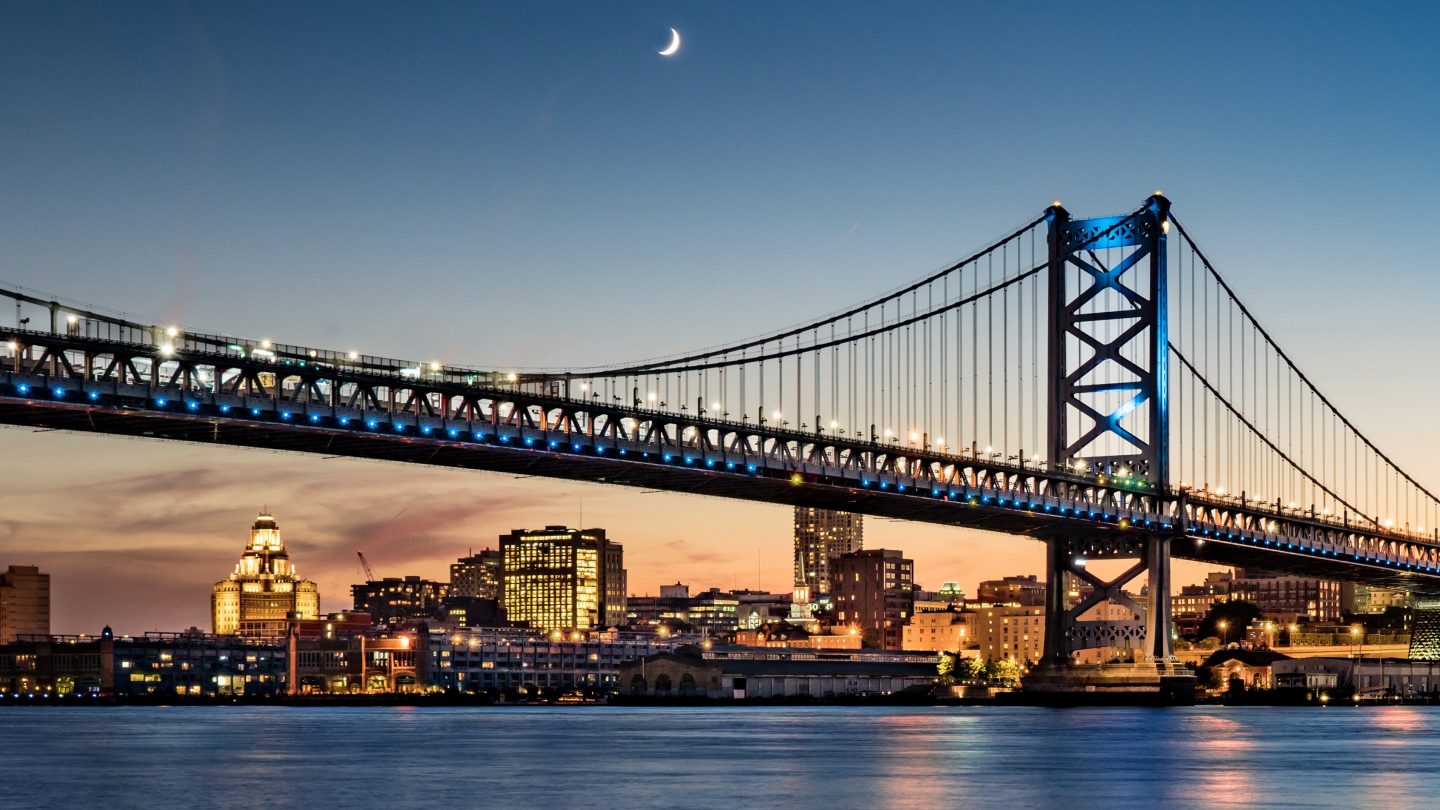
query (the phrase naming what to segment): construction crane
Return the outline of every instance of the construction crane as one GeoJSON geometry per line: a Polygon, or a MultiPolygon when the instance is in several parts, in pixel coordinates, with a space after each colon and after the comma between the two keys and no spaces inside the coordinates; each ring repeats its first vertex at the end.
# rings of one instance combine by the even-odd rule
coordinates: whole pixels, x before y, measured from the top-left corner
{"type": "Polygon", "coordinates": [[[377,581],[370,566],[366,560],[362,552],[357,550],[357,555],[360,564],[366,576],[367,582],[377,581]]]}

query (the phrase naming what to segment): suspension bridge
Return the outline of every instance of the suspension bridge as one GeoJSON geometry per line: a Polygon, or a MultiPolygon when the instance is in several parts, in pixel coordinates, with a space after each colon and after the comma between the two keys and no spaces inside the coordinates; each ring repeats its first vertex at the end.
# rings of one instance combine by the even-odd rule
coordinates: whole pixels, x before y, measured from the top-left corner
{"type": "Polygon", "coordinates": [[[816,507],[1029,536],[1048,544],[1046,657],[1028,685],[1038,689],[1163,689],[1188,677],[1172,657],[1169,601],[1171,556],[1440,593],[1440,502],[1340,413],[1244,305],[1157,192],[1129,214],[1076,220],[1057,202],[1027,224],[971,256],[854,307],[795,326],[722,346],[617,366],[559,369],[480,368],[316,348],[145,323],[21,289],[0,291],[15,304],[15,324],[0,327],[0,423],[490,470],[816,507]],[[1144,660],[1127,672],[1098,675],[1073,664],[1075,649],[1126,642],[1143,644],[1144,660]],[[1136,622],[1084,622],[1079,616],[1106,600],[1131,608],[1136,622]],[[1134,559],[1120,576],[1107,581],[1086,568],[1096,559],[1134,559]],[[1066,599],[1069,578],[1090,586],[1078,606],[1066,599]],[[1143,606],[1124,588],[1144,574],[1143,606]]]}

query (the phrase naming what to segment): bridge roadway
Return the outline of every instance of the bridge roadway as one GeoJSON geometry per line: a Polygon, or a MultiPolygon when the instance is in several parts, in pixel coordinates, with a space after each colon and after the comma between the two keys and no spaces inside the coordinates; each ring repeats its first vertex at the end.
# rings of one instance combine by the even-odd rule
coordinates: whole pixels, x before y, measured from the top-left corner
{"type": "Polygon", "coordinates": [[[1117,481],[974,453],[955,454],[612,403],[568,395],[575,383],[564,375],[513,375],[417,364],[224,337],[187,335],[170,345],[9,329],[0,333],[0,424],[316,453],[605,483],[764,502],[809,506],[1034,537],[1080,539],[1087,558],[1134,557],[1146,536],[1170,535],[1174,557],[1334,578],[1440,594],[1440,541],[1428,536],[1201,492],[1149,491],[1142,482],[1117,481]]]}

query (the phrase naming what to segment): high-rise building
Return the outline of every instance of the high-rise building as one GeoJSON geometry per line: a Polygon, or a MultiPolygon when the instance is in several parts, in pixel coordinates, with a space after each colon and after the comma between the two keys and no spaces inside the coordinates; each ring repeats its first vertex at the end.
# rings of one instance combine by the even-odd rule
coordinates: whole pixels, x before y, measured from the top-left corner
{"type": "Polygon", "coordinates": [[[576,530],[560,526],[548,526],[540,530],[515,530],[499,538],[502,561],[502,606],[509,621],[544,630],[585,629],[604,626],[619,626],[625,623],[625,577],[622,546],[607,539],[603,529],[576,530]]]}
{"type": "Polygon", "coordinates": [[[375,625],[401,626],[413,621],[424,621],[442,618],[442,602],[449,593],[449,584],[410,575],[403,577],[389,577],[351,586],[354,611],[370,614],[375,625]]]}
{"type": "Polygon", "coordinates": [[[0,573],[0,644],[14,641],[20,636],[48,636],[50,632],[50,575],[40,571],[38,567],[11,565],[5,573],[0,573]]]}
{"type": "Polygon", "coordinates": [[[315,582],[299,578],[282,541],[279,526],[271,514],[261,513],[252,526],[250,540],[233,572],[225,579],[214,584],[212,595],[212,627],[216,635],[240,635],[256,637],[284,637],[288,631],[288,621],[292,613],[296,619],[315,619],[320,613],[318,588],[315,582]]]}
{"type": "Polygon", "coordinates": [[[602,627],[620,627],[627,623],[627,601],[628,579],[623,560],[623,547],[618,543],[609,542],[605,543],[602,611],[602,627]]]}
{"type": "Polygon", "coordinates": [[[857,551],[842,555],[831,563],[830,593],[837,623],[859,629],[867,642],[888,649],[903,649],[903,628],[913,611],[914,592],[913,561],[904,557],[902,552],[896,550],[875,549],[857,551]]]}
{"type": "Polygon", "coordinates": [[[501,555],[499,549],[487,549],[475,554],[460,558],[450,565],[450,595],[457,597],[471,597],[496,600],[500,599],[501,555]]]}
{"type": "Polygon", "coordinates": [[[863,520],[861,515],[824,509],[797,506],[794,510],[794,579],[796,587],[809,586],[810,599],[814,602],[824,603],[830,592],[830,573],[833,560],[843,555],[861,550],[863,546],[863,520]]]}

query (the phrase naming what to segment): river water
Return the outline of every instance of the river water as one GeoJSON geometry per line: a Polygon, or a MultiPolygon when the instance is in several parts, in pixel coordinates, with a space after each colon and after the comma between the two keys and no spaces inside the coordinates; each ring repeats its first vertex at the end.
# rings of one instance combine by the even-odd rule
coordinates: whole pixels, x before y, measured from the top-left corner
{"type": "Polygon", "coordinates": [[[1440,707],[1316,708],[1052,709],[1013,707],[872,708],[633,708],[629,707],[363,708],[221,707],[0,708],[0,808],[313,807],[762,808],[1117,807],[1430,807],[1440,806],[1440,707]]]}

